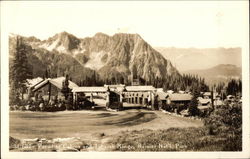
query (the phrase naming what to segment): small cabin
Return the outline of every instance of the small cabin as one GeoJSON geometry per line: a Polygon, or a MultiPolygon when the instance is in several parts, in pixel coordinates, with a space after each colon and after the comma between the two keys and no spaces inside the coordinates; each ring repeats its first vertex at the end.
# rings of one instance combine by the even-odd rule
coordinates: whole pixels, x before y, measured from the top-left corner
{"type": "MultiPolygon", "coordinates": [[[[210,92],[204,92],[203,94],[203,98],[206,99],[211,99],[212,97],[212,93],[210,92]]],[[[218,93],[217,92],[213,92],[213,98],[215,99],[218,95],[218,93]]]]}
{"type": "Polygon", "coordinates": [[[172,93],[174,94],[169,94],[168,98],[167,99],[167,104],[178,104],[183,106],[187,106],[191,101],[192,97],[192,95],[188,94],[172,93]]]}

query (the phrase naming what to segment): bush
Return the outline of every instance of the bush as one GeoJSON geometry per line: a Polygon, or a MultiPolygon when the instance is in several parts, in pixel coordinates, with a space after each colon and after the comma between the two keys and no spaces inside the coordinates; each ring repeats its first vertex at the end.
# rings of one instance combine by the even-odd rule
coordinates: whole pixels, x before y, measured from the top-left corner
{"type": "Polygon", "coordinates": [[[226,151],[240,151],[242,148],[242,108],[241,104],[235,104],[231,106],[229,105],[225,105],[219,106],[212,112],[211,113],[209,117],[205,118],[204,123],[210,135],[216,135],[227,138],[227,144],[225,144],[224,149],[226,151]]]}
{"type": "Polygon", "coordinates": [[[124,145],[121,147],[118,146],[110,150],[117,151],[223,151],[223,145],[225,145],[226,139],[215,136],[207,135],[204,127],[199,127],[197,128],[191,127],[189,128],[171,128],[164,130],[153,130],[147,129],[128,131],[122,131],[114,135],[111,140],[108,141],[109,144],[118,145],[124,145]]]}
{"type": "Polygon", "coordinates": [[[12,111],[16,110],[15,109],[15,107],[14,106],[10,106],[9,110],[12,111]]]}
{"type": "Polygon", "coordinates": [[[123,110],[123,106],[121,102],[113,102],[108,104],[108,108],[120,110],[123,110]]]}
{"type": "Polygon", "coordinates": [[[20,105],[19,110],[24,111],[26,110],[25,106],[21,106],[20,105]]]}
{"type": "Polygon", "coordinates": [[[182,104],[176,104],[177,113],[179,114],[181,111],[187,109],[187,106],[186,106],[182,104]]]}
{"type": "Polygon", "coordinates": [[[66,103],[66,109],[69,110],[73,110],[73,94],[70,94],[67,99],[65,105],[66,103]]]}
{"type": "Polygon", "coordinates": [[[198,108],[197,105],[194,105],[190,104],[188,110],[189,114],[192,116],[197,116],[201,113],[200,112],[198,108]]]}
{"type": "Polygon", "coordinates": [[[83,109],[91,109],[94,104],[95,103],[90,102],[92,101],[86,100],[83,102],[83,109]]]}
{"type": "Polygon", "coordinates": [[[171,106],[168,104],[163,104],[161,108],[164,110],[169,111],[170,113],[171,109],[171,106]]]}
{"type": "Polygon", "coordinates": [[[64,102],[59,101],[58,108],[59,111],[63,111],[66,110],[66,106],[65,106],[64,102]]]}
{"type": "Polygon", "coordinates": [[[212,109],[214,108],[210,107],[209,108],[201,110],[199,110],[199,117],[204,118],[205,118],[209,117],[210,113],[214,110],[212,109]]]}

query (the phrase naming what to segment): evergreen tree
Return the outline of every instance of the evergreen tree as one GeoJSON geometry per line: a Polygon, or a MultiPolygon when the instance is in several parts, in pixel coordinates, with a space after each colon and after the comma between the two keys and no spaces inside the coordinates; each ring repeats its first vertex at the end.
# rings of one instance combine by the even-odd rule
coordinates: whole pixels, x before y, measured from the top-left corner
{"type": "Polygon", "coordinates": [[[242,82],[239,78],[238,85],[239,90],[238,90],[241,96],[242,92],[242,82]]]}
{"type": "Polygon", "coordinates": [[[61,92],[64,94],[65,98],[65,100],[67,100],[71,90],[70,91],[69,84],[69,78],[67,74],[65,78],[65,79],[62,83],[62,88],[61,92]]]}
{"type": "Polygon", "coordinates": [[[228,84],[226,90],[228,95],[236,95],[241,92],[242,87],[241,84],[242,86],[241,81],[240,79],[238,83],[235,79],[232,79],[228,84]]]}
{"type": "Polygon", "coordinates": [[[192,116],[200,115],[199,114],[199,110],[197,106],[198,106],[198,102],[197,98],[198,98],[200,94],[199,89],[197,85],[193,85],[192,94],[193,96],[189,105],[188,110],[189,114],[192,116]]]}
{"type": "Polygon", "coordinates": [[[46,68],[44,76],[45,78],[49,78],[49,74],[47,69],[46,68]]]}
{"type": "Polygon", "coordinates": [[[27,46],[24,43],[21,37],[17,37],[16,48],[15,48],[13,64],[12,65],[10,68],[10,104],[18,104],[20,97],[20,95],[23,100],[23,95],[25,92],[27,88],[26,84],[26,80],[32,78],[32,67],[33,66],[29,65],[27,56],[28,50],[27,46]]]}

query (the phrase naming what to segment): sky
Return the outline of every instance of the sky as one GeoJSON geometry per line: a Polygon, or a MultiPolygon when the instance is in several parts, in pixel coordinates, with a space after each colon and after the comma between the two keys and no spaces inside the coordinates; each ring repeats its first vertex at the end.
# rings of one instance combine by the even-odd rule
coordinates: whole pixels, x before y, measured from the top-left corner
{"type": "Polygon", "coordinates": [[[102,32],[111,35],[118,33],[139,33],[143,39],[153,46],[190,48],[189,47],[203,48],[224,47],[241,47],[245,37],[248,21],[248,1],[182,1],[177,2],[171,1],[142,1],[133,2],[131,1],[92,1],[74,1],[70,2],[64,1],[20,1],[22,2],[14,1],[9,2],[5,1],[1,3],[1,16],[3,28],[9,33],[19,34],[25,36],[34,36],[42,40],[46,39],[60,32],[65,31],[70,33],[80,38],[89,37],[93,36],[98,32],[102,32]]]}

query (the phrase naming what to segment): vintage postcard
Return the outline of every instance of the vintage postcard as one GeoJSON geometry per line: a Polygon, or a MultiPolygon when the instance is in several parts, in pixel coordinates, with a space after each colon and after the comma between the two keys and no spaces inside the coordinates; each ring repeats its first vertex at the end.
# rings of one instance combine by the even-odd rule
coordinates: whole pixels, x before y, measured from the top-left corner
{"type": "Polygon", "coordinates": [[[249,14],[248,1],[117,1],[1,1],[1,153],[1,158],[136,158],[250,158],[249,145],[249,14]]]}

